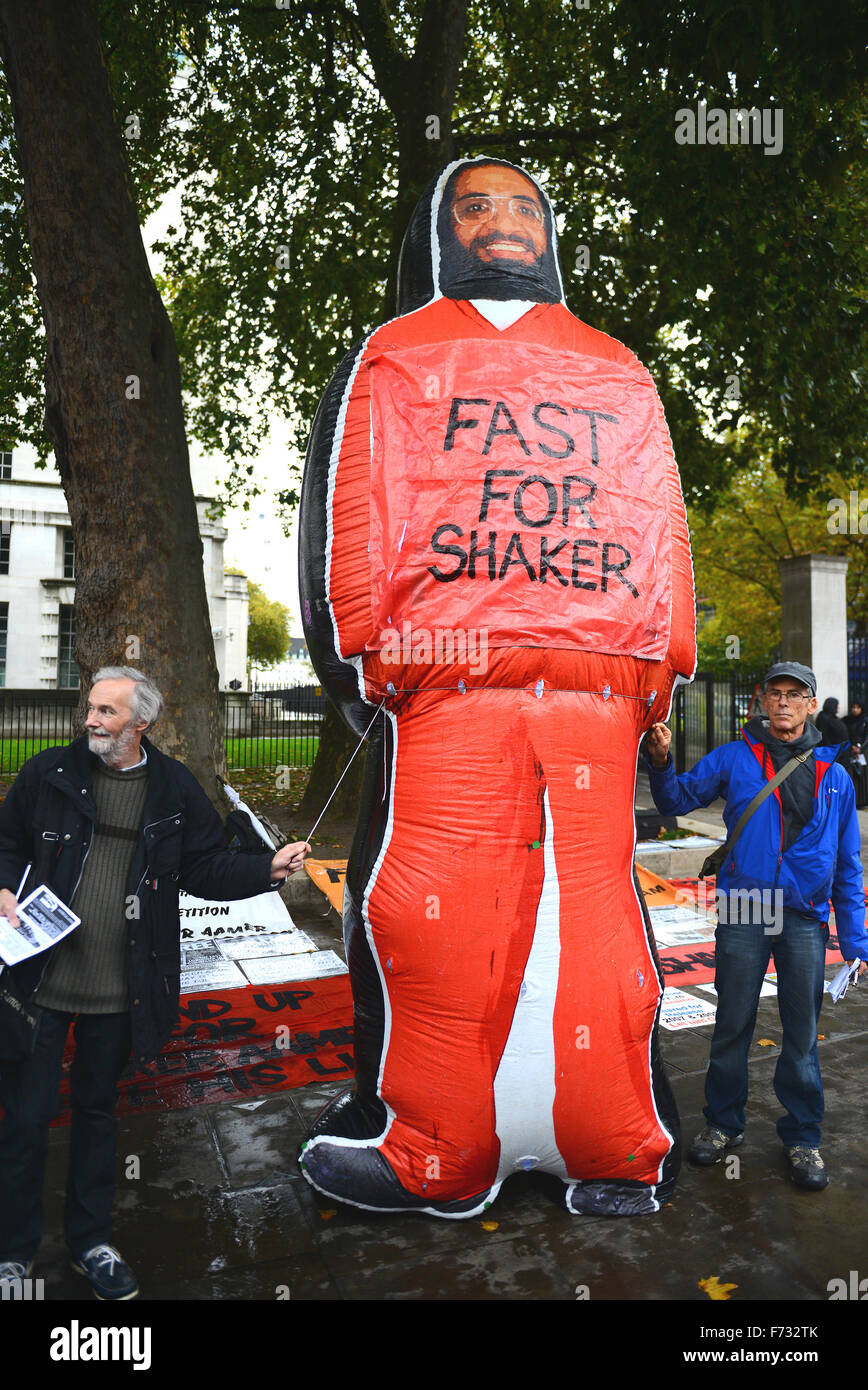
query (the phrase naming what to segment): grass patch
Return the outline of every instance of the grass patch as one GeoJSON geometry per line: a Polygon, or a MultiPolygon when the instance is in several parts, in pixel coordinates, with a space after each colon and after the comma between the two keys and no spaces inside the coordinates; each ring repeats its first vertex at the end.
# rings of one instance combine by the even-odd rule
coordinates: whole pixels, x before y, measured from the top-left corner
{"type": "Polygon", "coordinates": [[[70,741],[62,735],[44,737],[31,737],[19,739],[0,739],[0,776],[14,777],[25,761],[44,749],[64,745],[70,741]]]}
{"type": "Polygon", "coordinates": [[[231,771],[242,769],[288,767],[311,767],[315,758],[319,740],[318,736],[302,737],[288,735],[262,738],[243,737],[227,738],[225,742],[227,769],[231,771]]]}
{"type": "MultiPolygon", "coordinates": [[[[292,768],[310,768],[315,758],[319,740],[318,736],[305,737],[281,735],[273,737],[232,737],[225,740],[227,767],[231,772],[243,769],[274,769],[280,766],[292,768]]],[[[43,749],[64,745],[71,740],[56,736],[16,739],[0,739],[0,777],[14,779],[23,763],[43,749]]]]}

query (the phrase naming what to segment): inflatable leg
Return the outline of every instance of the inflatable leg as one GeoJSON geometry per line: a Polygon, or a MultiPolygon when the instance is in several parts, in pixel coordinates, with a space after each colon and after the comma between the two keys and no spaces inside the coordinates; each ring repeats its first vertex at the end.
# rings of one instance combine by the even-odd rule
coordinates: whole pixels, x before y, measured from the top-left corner
{"type": "Polygon", "coordinates": [[[523,717],[513,698],[495,690],[466,697],[418,696],[393,719],[392,783],[380,848],[360,893],[349,884],[345,901],[345,935],[356,1003],[358,1092],[324,1114],[302,1156],[305,1175],[321,1190],[361,1205],[397,1209],[413,1205],[444,1215],[474,1213],[496,1194],[498,1158],[493,1082],[512,1020],[534,931],[544,871],[540,845],[542,784],[523,717]],[[420,838],[433,849],[427,862],[415,852],[420,838]],[[464,757],[456,766],[453,744],[459,729],[464,757]]]}

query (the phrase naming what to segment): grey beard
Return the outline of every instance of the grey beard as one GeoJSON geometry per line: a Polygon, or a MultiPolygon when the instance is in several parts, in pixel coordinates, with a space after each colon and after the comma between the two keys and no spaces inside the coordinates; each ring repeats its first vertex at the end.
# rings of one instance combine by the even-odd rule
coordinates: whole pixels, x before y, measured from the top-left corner
{"type": "Polygon", "coordinates": [[[88,744],[90,751],[99,756],[106,766],[112,767],[120,763],[128,752],[135,741],[135,731],[131,723],[117,735],[108,739],[97,738],[92,734],[88,733],[88,744]]]}

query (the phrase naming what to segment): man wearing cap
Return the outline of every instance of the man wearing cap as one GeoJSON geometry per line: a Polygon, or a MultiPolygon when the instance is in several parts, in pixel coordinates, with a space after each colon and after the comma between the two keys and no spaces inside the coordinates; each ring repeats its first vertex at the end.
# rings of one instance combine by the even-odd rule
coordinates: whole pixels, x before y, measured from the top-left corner
{"type": "Polygon", "coordinates": [[[818,709],[814,671],[794,661],[772,665],[762,686],[765,715],[749,720],[740,739],[714,750],[687,773],[676,777],[669,751],[671,732],[663,723],[651,726],[646,749],[652,795],[657,806],[665,814],[680,815],[724,797],[727,837],[758,792],[799,753],[808,755],[754,811],[721,865],[717,883],[716,971],[717,1011],[706,1080],[705,1127],[691,1143],[690,1160],[710,1166],[743,1141],[748,1083],[748,1058],[761,986],[773,954],[783,1035],[773,1086],[785,1112],[776,1124],[794,1184],[810,1191],[827,1187],[828,1176],[820,1151],[823,1094],[817,1047],[817,1023],[822,1002],[830,897],[842,956],[849,962],[868,960],[859,830],[852,781],[836,759],[840,747],[826,744],[808,716],[818,709]]]}

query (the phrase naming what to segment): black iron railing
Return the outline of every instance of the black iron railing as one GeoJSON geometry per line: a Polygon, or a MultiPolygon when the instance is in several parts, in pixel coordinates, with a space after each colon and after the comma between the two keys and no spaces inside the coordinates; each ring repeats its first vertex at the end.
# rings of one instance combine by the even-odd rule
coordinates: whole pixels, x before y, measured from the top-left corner
{"type": "Polygon", "coordinates": [[[764,673],[744,673],[722,676],[707,672],[698,672],[691,685],[678,687],[673,704],[671,724],[673,734],[672,752],[676,771],[680,773],[688,769],[714,748],[738,737],[742,727],[759,708],[757,696],[764,673]]]}
{"type": "MultiPolygon", "coordinates": [[[[326,698],[320,686],[308,685],[262,687],[250,692],[221,692],[220,696],[228,770],[255,768],[280,769],[310,766],[315,759],[326,698]]],[[[47,747],[65,744],[81,732],[75,721],[79,692],[56,690],[23,690],[0,688],[0,777],[13,777],[28,758],[47,747]]]]}

